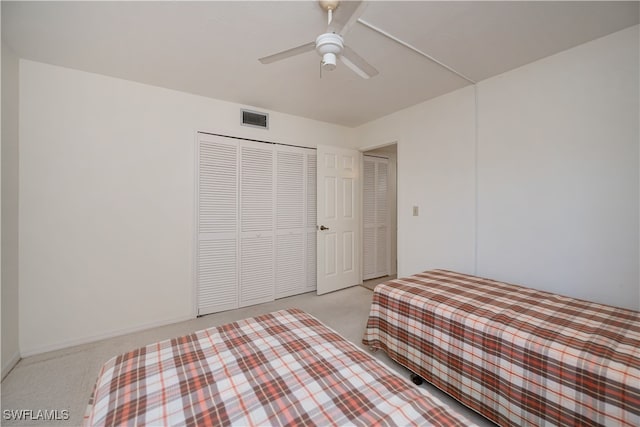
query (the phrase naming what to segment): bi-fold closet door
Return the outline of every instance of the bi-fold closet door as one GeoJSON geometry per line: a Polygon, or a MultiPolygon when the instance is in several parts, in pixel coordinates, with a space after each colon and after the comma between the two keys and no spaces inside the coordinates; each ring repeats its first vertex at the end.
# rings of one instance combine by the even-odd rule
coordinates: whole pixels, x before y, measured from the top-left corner
{"type": "Polygon", "coordinates": [[[198,180],[197,203],[198,221],[196,265],[197,309],[199,315],[271,301],[278,298],[315,290],[315,150],[242,140],[207,134],[198,134],[198,180]]]}
{"type": "Polygon", "coordinates": [[[316,288],[316,152],[312,150],[296,147],[275,145],[276,166],[275,183],[276,200],[275,243],[276,262],[275,299],[315,290],[316,288]]]}
{"type": "Polygon", "coordinates": [[[388,159],[364,155],[363,161],[363,280],[371,279],[388,275],[390,270],[389,253],[389,244],[390,222],[388,197],[389,168],[388,159]]]}

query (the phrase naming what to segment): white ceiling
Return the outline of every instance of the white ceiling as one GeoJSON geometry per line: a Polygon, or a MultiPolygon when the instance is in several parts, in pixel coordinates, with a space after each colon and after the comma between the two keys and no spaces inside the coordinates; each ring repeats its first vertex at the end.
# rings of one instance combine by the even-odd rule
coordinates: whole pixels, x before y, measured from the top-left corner
{"type": "MultiPolygon", "coordinates": [[[[326,29],[326,15],[315,1],[150,2],[2,2],[2,38],[20,57],[126,79],[347,126],[355,126],[470,84],[466,80],[357,22],[345,38],[346,43],[381,72],[370,80],[361,79],[340,63],[335,71],[319,73],[319,57],[314,51],[265,66],[257,58],[312,41],[326,29]]],[[[498,2],[372,1],[361,18],[425,52],[474,81],[479,81],[563,50],[639,23],[639,2],[523,2],[498,2]]]]}

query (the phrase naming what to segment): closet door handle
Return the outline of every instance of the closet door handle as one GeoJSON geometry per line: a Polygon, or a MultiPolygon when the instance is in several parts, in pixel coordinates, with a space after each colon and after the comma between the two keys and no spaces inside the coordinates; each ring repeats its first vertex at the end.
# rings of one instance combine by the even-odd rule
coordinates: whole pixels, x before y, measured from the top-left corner
{"type": "Polygon", "coordinates": [[[328,230],[329,230],[329,227],[325,227],[324,225],[321,225],[320,228],[321,231],[328,230]]]}

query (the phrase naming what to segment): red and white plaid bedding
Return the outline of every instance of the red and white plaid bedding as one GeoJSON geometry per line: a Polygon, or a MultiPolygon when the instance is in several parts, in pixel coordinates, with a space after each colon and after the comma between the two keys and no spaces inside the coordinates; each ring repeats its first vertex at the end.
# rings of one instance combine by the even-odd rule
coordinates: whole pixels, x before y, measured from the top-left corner
{"type": "Polygon", "coordinates": [[[206,425],[236,425],[240,426],[265,425],[417,425],[462,426],[470,424],[434,397],[394,374],[373,358],[309,315],[297,309],[290,309],[199,331],[189,335],[153,344],[111,359],[102,367],[84,419],[84,425],[206,425]]]}
{"type": "Polygon", "coordinates": [[[375,349],[384,349],[390,357],[465,404],[498,424],[515,426],[536,425],[640,426],[640,312],[583,301],[504,283],[443,270],[434,270],[406,278],[391,281],[376,287],[363,343],[375,349]]]}

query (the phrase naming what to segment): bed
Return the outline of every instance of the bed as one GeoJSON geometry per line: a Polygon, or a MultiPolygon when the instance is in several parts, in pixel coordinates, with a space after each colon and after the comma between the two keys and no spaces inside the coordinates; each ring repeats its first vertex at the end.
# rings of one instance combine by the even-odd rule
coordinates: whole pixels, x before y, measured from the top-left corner
{"type": "Polygon", "coordinates": [[[573,425],[640,426],[640,312],[588,302],[505,283],[444,270],[434,270],[380,284],[375,289],[363,343],[374,350],[382,349],[393,359],[472,409],[502,426],[573,425]]]}
{"type": "Polygon", "coordinates": [[[208,425],[306,425],[417,425],[462,426],[471,424],[434,397],[393,373],[383,365],[310,315],[297,309],[289,309],[199,331],[189,335],[153,344],[113,358],[102,367],[84,418],[84,425],[208,425]]]}

